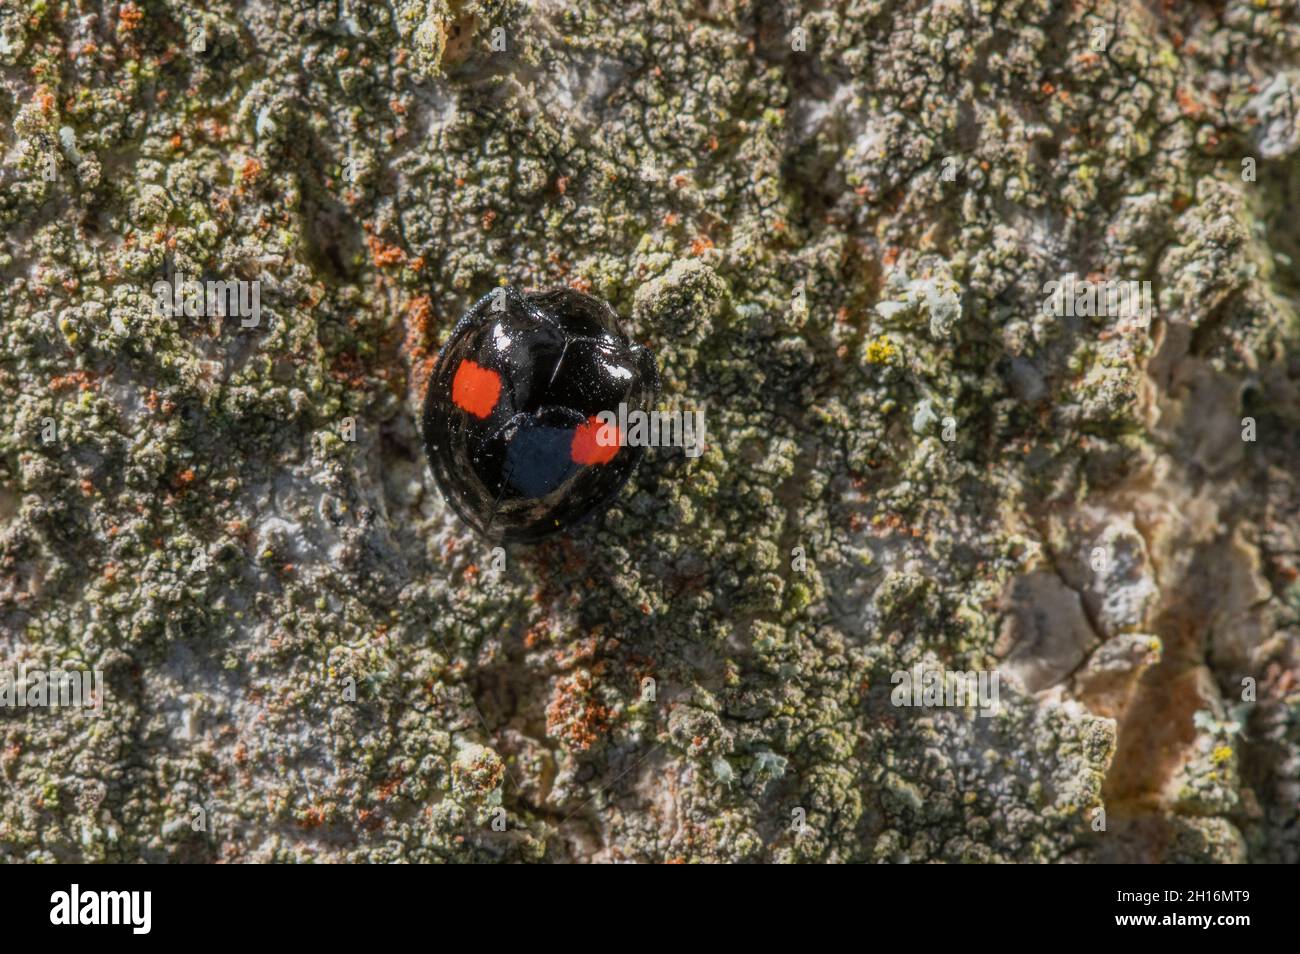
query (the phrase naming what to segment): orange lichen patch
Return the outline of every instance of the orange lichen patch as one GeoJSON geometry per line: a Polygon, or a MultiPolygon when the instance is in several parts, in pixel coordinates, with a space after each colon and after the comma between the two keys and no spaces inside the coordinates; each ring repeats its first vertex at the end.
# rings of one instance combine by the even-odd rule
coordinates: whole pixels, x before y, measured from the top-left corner
{"type": "Polygon", "coordinates": [[[698,256],[713,248],[714,244],[712,240],[706,236],[701,235],[696,237],[691,243],[690,252],[691,256],[698,256]]]}
{"type": "Polygon", "coordinates": [[[609,730],[611,711],[594,698],[592,691],[592,677],[583,670],[557,683],[547,710],[547,734],[561,740],[577,751],[585,751],[609,730]]]}
{"type": "Polygon", "coordinates": [[[498,215],[498,214],[495,210],[489,209],[482,215],[482,227],[485,231],[489,231],[492,227],[498,215]]]}
{"type": "Polygon", "coordinates": [[[467,764],[459,760],[452,763],[452,773],[455,784],[462,789],[484,797],[500,786],[505,777],[506,767],[500,758],[490,751],[481,751],[467,764]]]}
{"type": "Polygon", "coordinates": [[[241,168],[239,174],[241,182],[251,182],[257,179],[263,171],[263,165],[257,158],[248,158],[241,168]]]}
{"type": "Polygon", "coordinates": [[[139,28],[144,18],[144,11],[131,2],[127,2],[119,8],[119,28],[124,32],[129,32],[139,28]]]}
{"type": "Polygon", "coordinates": [[[561,176],[556,179],[555,188],[560,195],[565,195],[571,177],[565,176],[561,176]]]}
{"type": "Polygon", "coordinates": [[[525,648],[530,649],[535,649],[544,641],[548,639],[550,635],[550,629],[549,624],[544,621],[536,624],[528,629],[524,634],[523,641],[525,648]]]}
{"type": "Polygon", "coordinates": [[[620,446],[623,442],[623,434],[615,424],[607,428],[594,414],[575,429],[570,448],[571,460],[582,466],[608,464],[617,454],[620,446]]]}
{"type": "Polygon", "coordinates": [[[568,286],[585,294],[589,294],[592,290],[593,286],[592,282],[584,276],[576,276],[568,281],[568,286]]]}
{"type": "MultiPolygon", "coordinates": [[[[872,527],[878,530],[883,527],[885,531],[905,535],[909,535],[915,538],[921,537],[923,533],[921,529],[907,526],[902,518],[896,514],[876,515],[871,518],[872,527]]],[[[878,537],[884,533],[878,533],[878,537]]]]}
{"type": "Polygon", "coordinates": [[[318,285],[314,285],[307,288],[304,299],[305,303],[308,308],[315,308],[324,298],[324,290],[322,286],[318,285]]]}
{"type": "Polygon", "coordinates": [[[413,361],[422,361],[429,357],[430,367],[433,338],[431,323],[433,315],[431,298],[426,294],[413,299],[408,302],[404,321],[405,335],[400,351],[413,361]]]}
{"type": "Polygon", "coordinates": [[[416,396],[423,395],[429,379],[436,364],[437,352],[434,317],[430,296],[422,295],[407,302],[403,319],[404,338],[398,349],[407,369],[407,383],[408,393],[416,396]]]}
{"type": "Polygon", "coordinates": [[[188,468],[176,475],[174,485],[179,488],[189,486],[195,479],[196,475],[192,468],[188,468]]]}
{"type": "Polygon", "coordinates": [[[1194,118],[1198,117],[1204,112],[1204,108],[1195,98],[1190,91],[1180,87],[1176,92],[1176,99],[1183,114],[1189,117],[1194,118]]]}
{"type": "Polygon", "coordinates": [[[231,127],[214,117],[208,117],[199,122],[199,129],[208,140],[213,143],[220,143],[231,139],[231,127]]]}
{"type": "Polygon", "coordinates": [[[51,378],[49,382],[50,389],[57,392],[77,385],[81,391],[91,390],[95,385],[97,376],[93,372],[83,371],[75,371],[67,374],[51,378]]]}
{"type": "Polygon", "coordinates": [[[662,220],[662,224],[666,227],[672,227],[678,224],[679,218],[677,214],[670,211],[669,213],[665,214],[662,220]]]}
{"type": "Polygon", "coordinates": [[[401,264],[405,259],[405,254],[400,247],[385,242],[372,234],[368,234],[366,240],[373,264],[377,267],[388,267],[401,264]]]}
{"type": "Polygon", "coordinates": [[[459,366],[453,379],[452,388],[452,399],[454,404],[478,418],[486,418],[497,404],[501,390],[501,377],[497,372],[483,367],[466,358],[459,366]]]}
{"type": "Polygon", "coordinates": [[[358,354],[354,351],[340,353],[332,357],[330,364],[330,374],[332,378],[345,384],[351,389],[356,390],[364,389],[366,382],[366,366],[358,354]]]}
{"type": "MultiPolygon", "coordinates": [[[[563,669],[570,669],[580,664],[594,659],[601,644],[600,639],[595,635],[571,640],[558,647],[554,655],[556,665],[563,669]]],[[[592,667],[592,672],[596,672],[601,664],[592,667]]]]}

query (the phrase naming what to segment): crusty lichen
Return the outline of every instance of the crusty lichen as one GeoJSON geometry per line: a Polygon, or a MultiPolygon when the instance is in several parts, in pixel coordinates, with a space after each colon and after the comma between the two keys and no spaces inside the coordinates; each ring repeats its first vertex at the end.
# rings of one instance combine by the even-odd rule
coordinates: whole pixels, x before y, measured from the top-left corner
{"type": "Polygon", "coordinates": [[[0,641],[8,664],[96,666],[109,680],[104,717],[27,709],[2,720],[0,854],[30,860],[562,860],[819,861],[1298,860],[1299,733],[1295,406],[1297,125],[1285,107],[1300,75],[1300,23],[1288,4],[1235,0],[1225,6],[845,0],[815,11],[774,3],[575,5],[508,0],[405,0],[397,5],[154,1],[83,11],[55,2],[0,9],[0,320],[0,641]],[[608,298],[661,362],[664,406],[706,409],[705,453],[653,449],[616,508],[566,539],[498,553],[466,533],[439,499],[423,464],[416,424],[421,385],[436,347],[468,303],[503,281],[531,289],[566,284],[608,298]],[[974,670],[1008,667],[997,714],[892,706],[891,673],[916,666],[974,670]],[[1152,282],[1158,313],[1149,326],[1045,314],[1043,283],[1066,276],[1152,282]],[[261,282],[261,321],[160,317],[151,288],[176,276],[261,282]],[[1077,668],[1021,664],[1065,659],[1057,626],[1027,627],[1070,601],[1077,668]],[[1051,673],[1032,694],[1011,672],[1051,673]]]}

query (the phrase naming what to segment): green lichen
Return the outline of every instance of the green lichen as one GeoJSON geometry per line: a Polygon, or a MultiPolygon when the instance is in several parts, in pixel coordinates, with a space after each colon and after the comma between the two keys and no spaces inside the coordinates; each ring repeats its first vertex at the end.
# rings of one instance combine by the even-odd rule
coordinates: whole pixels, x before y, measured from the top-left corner
{"type": "Polygon", "coordinates": [[[0,856],[21,860],[1032,861],[1142,859],[1296,861],[1297,706],[1284,673],[1295,670],[1295,370],[1295,136],[1278,110],[1300,69],[1300,24],[1291,10],[1239,0],[1218,9],[847,0],[816,10],[743,2],[537,8],[519,2],[412,0],[390,5],[167,3],[85,17],[61,2],[0,11],[0,275],[0,643],[9,660],[77,661],[105,671],[105,715],[28,710],[0,728],[0,856]],[[426,473],[416,424],[425,363],[470,302],[504,281],[529,290],[567,284],[606,297],[659,358],[663,408],[704,408],[709,438],[703,455],[653,449],[613,510],[568,537],[498,555],[456,523],[426,473]],[[1053,652],[1012,624],[1060,607],[1007,605],[1023,575],[1051,571],[1104,643],[1110,618],[1161,639],[1164,653],[1135,691],[1194,669],[1196,702],[1233,705],[1243,676],[1259,688],[1229,758],[1204,725],[1165,775],[1130,783],[1127,739],[1155,722],[1100,712],[1112,688],[1084,666],[1036,696],[1007,676],[997,714],[893,706],[890,675],[916,665],[968,671],[1053,652]],[[1069,275],[1152,282],[1158,315],[1149,329],[1044,314],[1044,283],[1069,275]],[[175,276],[261,282],[262,322],[159,316],[152,286],[175,276]],[[1258,553],[1235,602],[1198,578],[1198,560],[1220,552],[1219,526],[1258,553]],[[1140,510],[1141,559],[1095,578],[1086,571],[1095,541],[1140,510]],[[1251,445],[1236,436],[1247,413],[1261,433],[1251,445]]]}

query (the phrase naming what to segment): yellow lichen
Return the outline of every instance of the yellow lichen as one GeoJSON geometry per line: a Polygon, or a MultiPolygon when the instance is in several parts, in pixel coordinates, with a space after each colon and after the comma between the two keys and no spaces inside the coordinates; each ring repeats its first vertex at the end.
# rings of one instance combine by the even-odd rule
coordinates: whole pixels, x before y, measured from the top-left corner
{"type": "Polygon", "coordinates": [[[881,364],[888,363],[897,353],[897,349],[886,335],[881,335],[867,345],[866,354],[867,361],[872,364],[881,364]]]}

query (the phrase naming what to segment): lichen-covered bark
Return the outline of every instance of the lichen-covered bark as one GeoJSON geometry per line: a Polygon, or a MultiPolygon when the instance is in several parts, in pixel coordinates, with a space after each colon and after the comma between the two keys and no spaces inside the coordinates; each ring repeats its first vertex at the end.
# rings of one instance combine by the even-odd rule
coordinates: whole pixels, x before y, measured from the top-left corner
{"type": "Polygon", "coordinates": [[[1284,0],[1170,3],[983,0],[601,4],[472,0],[318,3],[41,2],[0,6],[0,665],[103,669],[104,713],[0,708],[0,857],[13,860],[1300,861],[1298,328],[1300,15],[1284,0]],[[664,407],[705,408],[708,450],[653,449],[614,509],[564,538],[495,555],[452,517],[428,477],[417,430],[420,390],[437,347],[468,303],[504,281],[529,290],[567,284],[608,299],[661,361],[664,407]],[[892,673],[917,666],[1004,673],[998,714],[892,706],[892,673]],[[159,316],[151,286],[175,276],[261,282],[261,321],[159,316]],[[1044,283],[1066,277],[1152,283],[1152,322],[1047,314],[1044,283]]]}

